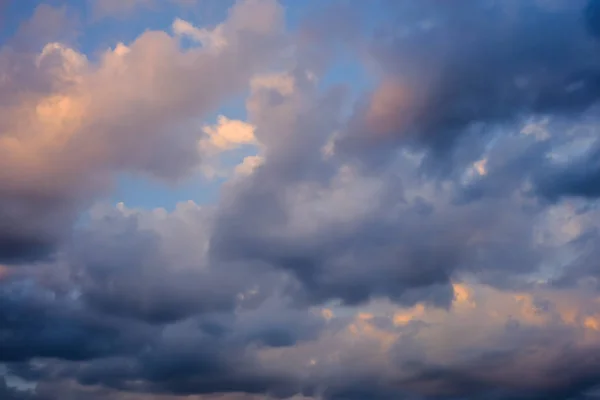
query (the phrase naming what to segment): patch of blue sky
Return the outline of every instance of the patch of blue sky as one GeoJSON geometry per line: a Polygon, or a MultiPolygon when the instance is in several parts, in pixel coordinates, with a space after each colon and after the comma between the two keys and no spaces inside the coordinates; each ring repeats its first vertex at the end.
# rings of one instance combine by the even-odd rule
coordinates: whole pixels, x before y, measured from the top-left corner
{"type": "Polygon", "coordinates": [[[192,177],[178,184],[168,184],[136,175],[126,174],[121,175],[117,180],[117,187],[110,197],[110,203],[115,204],[122,202],[128,207],[132,208],[151,209],[162,207],[169,211],[174,209],[177,203],[184,201],[191,200],[199,204],[210,204],[216,202],[219,192],[219,188],[226,179],[220,178],[208,179],[199,172],[192,177]]]}
{"type": "Polygon", "coordinates": [[[341,57],[333,63],[320,82],[320,86],[324,89],[330,87],[338,85],[344,85],[350,92],[348,101],[345,103],[346,107],[342,112],[346,116],[351,113],[355,102],[359,97],[361,93],[368,91],[374,87],[375,83],[373,76],[366,71],[363,64],[358,60],[347,57],[341,57]]]}
{"type": "Polygon", "coordinates": [[[167,7],[137,7],[131,15],[98,18],[93,15],[93,10],[90,6],[84,7],[80,6],[80,10],[86,23],[85,32],[79,40],[80,50],[86,53],[93,59],[94,55],[109,48],[114,48],[119,41],[128,45],[146,31],[154,31],[158,30],[165,31],[170,33],[173,22],[176,18],[184,19],[197,26],[211,26],[223,20],[225,16],[227,8],[223,3],[224,9],[206,6],[210,1],[199,9],[173,6],[167,7]],[[202,8],[209,12],[201,12],[202,8]]]}
{"type": "Polygon", "coordinates": [[[22,22],[30,18],[37,4],[35,2],[25,1],[13,1],[6,4],[4,9],[0,10],[1,13],[0,18],[0,46],[6,43],[17,31],[22,22]]]}
{"type": "MultiPolygon", "coordinates": [[[[161,207],[171,211],[179,202],[191,200],[199,204],[207,204],[214,203],[218,199],[220,186],[228,179],[221,177],[216,177],[212,179],[208,179],[199,173],[173,186],[160,182],[151,180],[143,176],[128,174],[123,174],[118,177],[115,189],[110,199],[111,203],[124,202],[128,207],[150,209],[161,207]]],[[[230,119],[246,120],[245,95],[239,95],[229,101],[217,110],[206,117],[199,117],[197,121],[198,129],[205,125],[211,125],[215,123],[218,116],[223,115],[230,119]]],[[[243,148],[222,154],[220,168],[231,170],[247,156],[256,155],[256,149],[251,146],[244,146],[243,148]]]]}
{"type": "Polygon", "coordinates": [[[162,207],[169,211],[173,210],[178,203],[190,200],[202,205],[216,203],[222,184],[229,179],[235,167],[247,156],[257,155],[256,148],[252,146],[243,146],[237,149],[222,153],[219,158],[219,163],[215,165],[216,175],[212,177],[206,176],[199,172],[187,179],[177,184],[168,184],[137,175],[127,174],[122,174],[117,180],[116,188],[111,195],[109,200],[112,205],[122,202],[129,208],[151,209],[162,207]]]}
{"type": "MultiPolygon", "coordinates": [[[[206,0],[198,1],[194,6],[177,6],[175,2],[164,0],[159,0],[152,6],[138,6],[126,14],[100,15],[94,12],[93,1],[81,0],[50,0],[43,3],[57,7],[67,7],[70,14],[78,18],[80,31],[76,41],[77,50],[84,52],[92,60],[101,52],[109,48],[113,48],[119,41],[127,44],[133,41],[142,33],[149,30],[158,30],[169,31],[174,20],[180,18],[188,21],[197,26],[214,26],[225,19],[229,8],[234,4],[234,0],[206,0]]],[[[34,1],[15,1],[9,3],[3,11],[0,20],[0,44],[5,43],[16,33],[21,23],[29,19],[41,3],[34,1]]]]}
{"type": "MultiPolygon", "coordinates": [[[[167,1],[159,2],[157,8],[138,8],[128,15],[99,18],[93,14],[93,10],[88,1],[70,0],[66,2],[54,2],[55,5],[66,4],[75,14],[80,16],[82,31],[76,42],[77,48],[93,60],[101,52],[109,48],[114,48],[118,42],[131,43],[143,32],[149,30],[164,30],[170,32],[173,21],[177,18],[181,18],[199,27],[213,26],[224,20],[234,0],[204,0],[193,7],[166,6],[167,1]]],[[[192,200],[201,204],[211,203],[217,200],[220,186],[227,178],[219,177],[207,179],[199,174],[173,186],[168,185],[137,175],[123,174],[117,178],[116,188],[109,200],[114,203],[123,202],[129,207],[148,208],[162,207],[172,210],[178,202],[192,200]]],[[[360,61],[346,56],[342,53],[336,59],[320,82],[323,89],[338,84],[345,84],[351,91],[351,100],[346,104],[351,105],[358,94],[372,86],[372,82],[360,61]]],[[[13,35],[22,21],[27,20],[33,13],[37,2],[11,2],[7,10],[0,36],[0,40],[6,39],[13,35]]],[[[286,24],[290,31],[297,29],[303,19],[323,5],[323,1],[311,0],[305,1],[281,0],[286,12],[286,24]]],[[[198,119],[198,127],[214,123],[220,114],[232,119],[246,120],[245,101],[248,93],[242,93],[229,101],[217,110],[198,119]]],[[[231,170],[247,156],[256,155],[256,148],[246,147],[224,154],[221,159],[221,167],[231,170]]],[[[373,10],[360,1],[351,5],[365,8],[364,12],[370,15],[373,10]]]]}

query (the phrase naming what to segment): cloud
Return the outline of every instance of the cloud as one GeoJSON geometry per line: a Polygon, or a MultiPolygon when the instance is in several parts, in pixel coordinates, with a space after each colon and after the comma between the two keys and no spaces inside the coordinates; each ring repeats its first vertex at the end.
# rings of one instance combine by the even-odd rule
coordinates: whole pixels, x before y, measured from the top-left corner
{"type": "Polygon", "coordinates": [[[206,141],[199,144],[204,147],[212,146],[220,150],[230,149],[245,144],[255,144],[256,140],[254,134],[254,127],[246,122],[237,120],[231,120],[224,116],[219,116],[215,126],[208,126],[204,128],[204,131],[208,137],[206,141]]]}
{"type": "Polygon", "coordinates": [[[535,181],[537,188],[541,195],[553,200],[565,196],[578,196],[590,198],[597,198],[600,194],[598,190],[598,182],[600,182],[600,169],[597,164],[598,154],[597,144],[594,142],[593,148],[589,149],[581,156],[562,164],[550,163],[537,175],[535,181]]]}
{"type": "Polygon", "coordinates": [[[211,30],[197,28],[188,22],[180,19],[176,19],[173,24],[173,30],[175,34],[183,37],[187,37],[198,43],[202,44],[203,46],[217,50],[227,46],[227,40],[223,33],[223,26],[220,25],[211,30]]]}
{"type": "Polygon", "coordinates": [[[240,275],[235,279],[216,269],[205,265],[203,248],[207,246],[202,227],[209,223],[202,209],[192,204],[179,206],[174,215],[162,216],[159,211],[147,215],[133,211],[128,215],[127,210],[96,216],[86,231],[80,232],[71,244],[72,248],[67,262],[74,270],[80,284],[81,296],[93,307],[105,312],[159,323],[183,318],[189,315],[212,311],[233,310],[237,293],[242,291],[246,283],[240,275]],[[158,230],[148,224],[158,224],[158,230]],[[98,253],[99,247],[106,250],[98,253]]]}
{"type": "Polygon", "coordinates": [[[248,156],[243,159],[242,163],[235,167],[235,173],[239,175],[249,175],[257,168],[262,164],[263,160],[260,156],[248,156]]]}
{"type": "Polygon", "coordinates": [[[33,399],[34,395],[28,391],[24,391],[8,386],[4,377],[0,380],[0,395],[2,395],[2,398],[8,400],[22,400],[33,399]]]}
{"type": "Polygon", "coordinates": [[[49,42],[56,41],[66,43],[72,43],[77,36],[80,26],[78,15],[66,6],[54,7],[48,4],[39,4],[33,11],[33,13],[28,20],[22,22],[8,43],[9,45],[21,51],[37,51],[40,47],[49,42]]]}
{"type": "Polygon", "coordinates": [[[203,127],[204,136],[199,140],[198,147],[199,153],[203,155],[204,160],[201,166],[202,173],[209,179],[216,177],[226,178],[236,174],[246,175],[252,172],[252,170],[260,164],[261,157],[259,155],[253,156],[245,156],[241,163],[234,167],[232,172],[229,160],[238,153],[248,151],[252,149],[260,153],[260,145],[255,136],[255,127],[250,123],[239,120],[233,120],[219,114],[215,125],[207,125],[203,127]]]}
{"type": "Polygon", "coordinates": [[[312,370],[317,393],[328,399],[352,399],[367,395],[377,398],[391,398],[403,395],[409,398],[515,398],[542,398],[554,392],[561,399],[584,392],[594,386],[591,374],[594,356],[582,358],[581,367],[568,372],[562,360],[597,352],[597,332],[585,324],[586,312],[594,312],[593,300],[574,297],[564,292],[538,292],[533,295],[496,291],[484,286],[471,286],[462,284],[450,311],[420,308],[400,309],[383,304],[371,305],[369,313],[357,312],[343,322],[344,329],[333,328],[316,341],[285,349],[265,349],[263,357],[276,370],[287,368],[301,376],[304,368],[312,370]],[[544,350],[541,343],[552,344],[553,351],[544,350]],[[410,320],[403,316],[413,313],[410,320]]]}
{"type": "Polygon", "coordinates": [[[64,238],[80,209],[108,188],[114,175],[121,172],[130,172],[172,181],[189,176],[201,160],[196,144],[203,134],[195,121],[218,107],[221,102],[243,90],[253,74],[275,56],[281,39],[281,11],[275,1],[245,1],[232,8],[228,19],[220,28],[229,45],[217,53],[202,48],[181,49],[178,38],[162,31],[147,31],[128,45],[120,44],[100,55],[98,62],[93,62],[76,50],[61,43],[49,43],[38,53],[18,54],[6,47],[0,55],[0,64],[6,66],[1,98],[0,168],[2,223],[0,260],[11,262],[33,259],[51,251],[56,243],[64,238]]]}
{"type": "Polygon", "coordinates": [[[356,125],[349,127],[344,146],[359,152],[362,147],[398,146],[402,144],[424,146],[434,149],[439,163],[440,153],[447,153],[455,147],[457,140],[480,125],[510,124],[530,115],[576,116],[595,104],[598,99],[598,78],[600,63],[597,54],[598,41],[585,28],[583,14],[587,15],[588,25],[592,23],[596,1],[590,1],[584,10],[583,2],[561,2],[562,7],[555,9],[533,2],[508,4],[501,2],[471,4],[449,7],[434,1],[424,1],[417,4],[409,2],[385,2],[388,13],[397,17],[370,46],[369,59],[381,70],[381,82],[357,116],[356,125]]]}
{"type": "MultiPolygon", "coordinates": [[[[244,0],[232,7],[225,21],[210,28],[177,18],[167,31],[152,30],[97,53],[82,53],[69,38],[45,40],[41,17],[25,24],[14,40],[0,50],[0,377],[0,397],[29,399],[293,400],[432,399],[514,400],[554,398],[580,400],[597,398],[600,338],[598,251],[596,91],[598,41],[594,33],[594,1],[490,2],[449,6],[442,2],[381,1],[376,32],[370,30],[373,7],[340,4],[320,10],[297,30],[286,31],[283,5],[273,0],[244,0]],[[215,203],[201,204],[192,200],[152,210],[102,202],[121,173],[173,183],[211,168],[219,173],[228,156],[237,157],[215,203]],[[336,74],[341,53],[373,72],[378,84],[363,91],[344,74],[336,74]],[[243,97],[245,110],[236,108],[243,97]]],[[[71,18],[66,9],[47,9],[54,27],[71,18]]]]}
{"type": "Polygon", "coordinates": [[[0,315],[2,340],[0,363],[8,363],[12,374],[38,382],[37,394],[42,398],[49,385],[72,394],[103,386],[105,394],[121,392],[188,394],[226,392],[261,393],[271,391],[294,391],[286,386],[286,377],[268,374],[253,362],[255,352],[252,348],[293,346],[296,342],[315,339],[324,325],[324,320],[310,310],[293,308],[280,291],[282,277],[276,274],[219,265],[208,265],[201,237],[209,225],[207,211],[191,203],[184,203],[170,214],[163,210],[145,211],[129,209],[122,205],[112,210],[99,207],[93,210],[90,223],[76,233],[76,238],[64,251],[61,258],[50,264],[29,269],[24,267],[0,282],[0,315]],[[76,383],[75,387],[66,385],[70,380],[76,383]]]}
{"type": "Polygon", "coordinates": [[[42,290],[23,281],[8,285],[2,285],[0,300],[2,307],[0,318],[3,322],[2,356],[0,357],[2,362],[23,362],[35,357],[50,358],[57,358],[65,360],[82,360],[133,351],[139,346],[143,346],[143,333],[132,335],[127,330],[128,324],[120,325],[118,321],[87,314],[73,305],[75,305],[68,297],[56,298],[52,292],[42,290]]]}
{"type": "Polygon", "coordinates": [[[576,290],[540,288],[524,292],[494,289],[481,284],[453,283],[455,294],[450,308],[402,307],[386,301],[375,301],[358,308],[334,306],[335,312],[289,308],[289,304],[275,297],[237,312],[199,315],[159,327],[96,313],[75,297],[54,298],[51,289],[21,282],[9,291],[2,290],[5,349],[2,353],[2,361],[34,358],[36,362],[14,365],[10,371],[13,375],[39,381],[34,398],[42,398],[45,393],[107,396],[120,399],[164,395],[165,399],[175,399],[192,394],[224,392],[236,399],[232,392],[263,393],[280,399],[302,394],[321,399],[351,399],[366,395],[381,399],[401,395],[411,398],[543,398],[553,392],[559,398],[574,398],[593,389],[595,385],[600,334],[596,323],[600,317],[597,311],[598,297],[576,290]],[[35,314],[38,318],[16,318],[11,316],[35,314]]]}
{"type": "MultiPolygon", "coordinates": [[[[508,198],[489,198],[477,203],[456,202],[455,185],[436,188],[436,182],[422,181],[411,155],[397,156],[394,165],[376,175],[365,175],[351,164],[343,164],[344,157],[323,157],[321,150],[338,126],[336,119],[340,104],[337,93],[320,97],[308,107],[302,100],[311,93],[314,82],[307,80],[299,84],[262,85],[247,101],[250,119],[256,127],[256,136],[265,147],[263,163],[246,180],[228,188],[218,211],[211,237],[210,254],[214,262],[260,263],[292,274],[300,285],[296,297],[312,304],[335,300],[350,304],[359,304],[378,297],[390,297],[402,304],[412,304],[424,300],[444,307],[452,297],[451,279],[464,273],[475,273],[482,279],[498,283],[505,282],[501,270],[511,268],[510,279],[534,273],[542,261],[541,249],[535,241],[535,214],[508,198]]],[[[280,78],[268,82],[288,82],[280,78]]]]}
{"type": "MultiPolygon", "coordinates": [[[[175,399],[189,394],[242,392],[267,394],[284,399],[299,393],[321,399],[385,398],[401,395],[417,398],[495,398],[542,398],[550,393],[576,395],[594,387],[595,357],[599,345],[597,293],[565,288],[498,289],[479,284],[449,282],[448,308],[426,307],[436,288],[431,286],[408,301],[395,303],[382,299],[361,302],[361,306],[299,307],[293,296],[294,281],[289,275],[248,264],[248,258],[233,264],[214,264],[205,249],[210,236],[214,209],[185,203],[169,214],[165,210],[141,211],[119,205],[116,209],[94,208],[91,222],[77,234],[62,263],[23,271],[1,283],[3,352],[0,360],[12,362],[11,374],[38,381],[37,397],[45,394],[133,398],[160,394],[175,399]],[[565,369],[564,359],[578,360],[565,369]],[[229,298],[231,306],[218,300],[229,298]],[[215,285],[214,277],[224,280],[215,285]]],[[[320,225],[329,226],[349,216],[348,209],[335,214],[299,220],[307,234],[320,225]]],[[[377,290],[376,282],[363,275],[364,287],[377,290]]],[[[325,293],[333,287],[310,288],[325,293]]],[[[360,199],[351,211],[360,212],[360,199]]],[[[562,240],[569,242],[570,230],[562,240]]],[[[559,233],[552,225],[548,232],[559,233]]]]}

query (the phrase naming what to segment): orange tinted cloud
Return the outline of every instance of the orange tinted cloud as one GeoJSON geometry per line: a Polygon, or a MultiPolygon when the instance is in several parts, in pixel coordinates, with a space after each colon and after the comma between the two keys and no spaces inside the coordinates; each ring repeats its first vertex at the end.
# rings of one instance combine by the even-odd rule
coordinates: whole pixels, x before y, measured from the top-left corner
{"type": "Polygon", "coordinates": [[[366,117],[366,122],[369,129],[373,132],[380,135],[385,135],[390,134],[409,125],[414,111],[414,97],[410,90],[407,86],[392,80],[385,80],[375,91],[372,95],[366,117]]]}
{"type": "MultiPolygon", "coordinates": [[[[163,180],[177,180],[192,174],[203,160],[197,144],[204,135],[198,119],[220,106],[222,102],[246,88],[252,77],[268,65],[279,50],[278,38],[282,33],[283,10],[275,0],[247,0],[236,3],[216,32],[206,30],[206,35],[223,37],[218,51],[200,46],[183,49],[180,35],[162,31],[146,31],[129,44],[119,43],[102,53],[97,61],[91,61],[76,49],[59,42],[48,43],[37,53],[8,51],[0,52],[0,65],[17,64],[20,68],[7,69],[0,86],[0,193],[0,231],[8,230],[7,234],[32,243],[42,243],[44,248],[65,233],[80,207],[108,188],[114,175],[125,171],[142,174],[163,180]]],[[[252,127],[232,121],[226,121],[210,135],[217,148],[254,140],[252,127]]]]}

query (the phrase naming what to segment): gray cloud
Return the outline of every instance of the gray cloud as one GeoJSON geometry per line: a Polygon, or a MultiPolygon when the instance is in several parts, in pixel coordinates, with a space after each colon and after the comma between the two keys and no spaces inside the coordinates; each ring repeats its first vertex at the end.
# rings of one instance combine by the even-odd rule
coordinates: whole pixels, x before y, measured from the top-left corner
{"type": "MultiPolygon", "coordinates": [[[[141,217],[134,214],[129,217],[113,211],[113,215],[96,218],[86,232],[79,232],[71,244],[68,261],[81,288],[83,298],[93,307],[104,312],[157,322],[167,322],[200,312],[233,310],[237,293],[242,292],[248,283],[244,275],[232,276],[227,272],[203,265],[202,252],[198,254],[191,249],[188,254],[174,254],[178,249],[166,248],[157,231],[139,226],[141,217]],[[176,263],[179,257],[181,264],[176,263]]],[[[184,218],[195,218],[194,222],[200,229],[205,221],[199,208],[192,208],[173,218],[175,240],[185,240],[187,232],[181,228],[177,230],[176,224],[184,218]]],[[[204,246],[201,235],[193,237],[200,249],[204,246]]]]}
{"type": "Polygon", "coordinates": [[[321,83],[344,40],[344,51],[364,45],[361,13],[338,13],[337,4],[295,37],[282,31],[282,8],[272,0],[240,1],[223,25],[211,32],[183,24],[172,34],[148,31],[129,45],[116,47],[93,62],[66,45],[50,45],[42,57],[5,48],[0,52],[0,70],[12,73],[0,91],[0,140],[0,238],[0,262],[19,265],[18,269],[0,264],[0,359],[10,374],[38,384],[33,392],[24,392],[0,382],[0,397],[23,399],[262,399],[357,400],[361,399],[458,400],[591,399],[599,383],[600,315],[598,309],[597,233],[600,219],[593,201],[597,196],[597,146],[594,135],[574,128],[595,120],[599,70],[596,2],[493,2],[462,3],[387,1],[378,3],[395,24],[372,41],[368,60],[383,71],[381,87],[350,105],[351,84],[322,89],[321,83]],[[223,184],[220,200],[214,205],[179,204],[174,211],[129,209],[125,206],[92,208],[74,229],[81,211],[108,190],[115,174],[126,171],[173,182],[192,173],[202,160],[197,145],[203,134],[195,121],[250,84],[246,111],[260,150],[260,166],[223,184]],[[179,39],[204,40],[203,47],[182,50],[179,39]],[[532,115],[548,116],[547,124],[532,132],[532,115]],[[288,55],[279,53],[290,38],[298,41],[288,55]],[[321,28],[334,23],[335,35],[321,28]]]}
{"type": "Polygon", "coordinates": [[[597,40],[585,29],[584,11],[592,25],[596,1],[590,1],[586,10],[584,1],[562,2],[555,8],[545,7],[539,2],[465,2],[451,7],[434,1],[384,3],[393,19],[371,46],[371,56],[382,69],[383,81],[340,145],[351,151],[362,152],[362,148],[373,146],[396,146],[409,143],[423,145],[434,150],[433,158],[437,160],[455,146],[457,140],[476,124],[496,124],[513,122],[533,114],[553,114],[575,116],[597,102],[599,90],[600,62],[597,40]]]}
{"type": "Polygon", "coordinates": [[[4,377],[0,377],[0,395],[3,399],[8,400],[27,400],[35,398],[33,394],[28,391],[19,390],[19,389],[8,386],[4,377]]]}
{"type": "Polygon", "coordinates": [[[81,360],[132,351],[137,347],[143,345],[143,330],[135,335],[129,335],[127,327],[129,323],[122,325],[123,321],[88,314],[68,299],[56,298],[54,293],[41,291],[36,286],[25,281],[2,286],[0,301],[2,305],[0,316],[2,323],[2,354],[0,360],[6,362],[22,362],[36,357],[72,360],[81,360]]]}
{"type": "Polygon", "coordinates": [[[545,168],[541,168],[534,180],[536,184],[538,192],[543,196],[551,200],[557,200],[563,197],[574,197],[597,198],[600,194],[600,165],[598,165],[599,156],[600,154],[596,143],[584,156],[576,158],[564,165],[544,165],[545,168]]]}
{"type": "Polygon", "coordinates": [[[536,270],[541,259],[533,239],[533,214],[522,205],[502,197],[467,203],[455,202],[452,190],[423,185],[415,164],[408,156],[396,156],[395,165],[376,175],[364,175],[352,165],[342,166],[343,156],[323,159],[320,152],[327,136],[336,129],[327,122],[339,107],[335,97],[323,97],[318,105],[305,112],[301,100],[310,90],[310,83],[299,81],[297,93],[281,96],[275,108],[261,95],[250,100],[250,107],[268,110],[268,120],[257,119],[257,137],[267,145],[265,161],[247,180],[233,187],[224,196],[222,207],[218,209],[210,242],[210,255],[213,262],[238,262],[262,265],[289,272],[299,281],[300,287],[289,288],[297,297],[314,304],[336,299],[351,304],[359,304],[373,297],[390,297],[401,303],[412,304],[424,299],[437,305],[448,305],[452,297],[451,281],[463,272],[473,272],[497,282],[502,279],[502,269],[510,268],[511,274],[526,274],[536,270]],[[290,141],[282,143],[267,136],[271,130],[294,136],[290,141]],[[281,121],[294,121],[289,125],[280,126],[281,121]],[[427,190],[427,200],[418,192],[427,190]],[[322,121],[322,125],[313,125],[312,121],[322,121]]]}

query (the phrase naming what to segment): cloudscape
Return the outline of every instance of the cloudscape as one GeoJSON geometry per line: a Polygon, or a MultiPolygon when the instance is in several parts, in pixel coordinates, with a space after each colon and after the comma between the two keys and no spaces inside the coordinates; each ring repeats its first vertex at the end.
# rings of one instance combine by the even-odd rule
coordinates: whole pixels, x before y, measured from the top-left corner
{"type": "Polygon", "coordinates": [[[600,400],[600,0],[0,0],[0,400],[600,400]]]}

